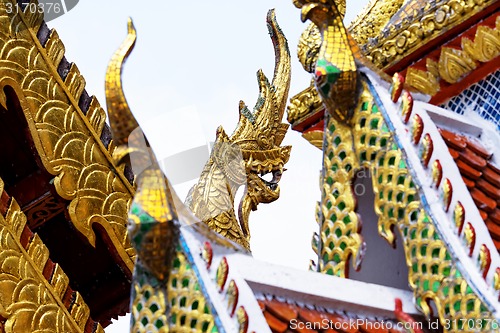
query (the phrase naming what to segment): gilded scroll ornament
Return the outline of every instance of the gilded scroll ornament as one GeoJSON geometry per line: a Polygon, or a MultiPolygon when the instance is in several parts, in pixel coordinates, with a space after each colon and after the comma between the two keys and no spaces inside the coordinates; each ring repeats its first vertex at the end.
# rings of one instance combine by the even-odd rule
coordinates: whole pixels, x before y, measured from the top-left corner
{"type": "Polygon", "coordinates": [[[305,70],[310,73],[314,72],[317,60],[318,55],[321,45],[321,34],[318,28],[314,23],[310,23],[301,35],[299,41],[297,48],[298,50],[297,54],[300,62],[305,70]]]}
{"type": "Polygon", "coordinates": [[[430,72],[417,69],[410,67],[407,72],[406,77],[406,82],[411,86],[417,89],[422,92],[431,96],[435,95],[440,89],[440,86],[437,78],[430,72]]]}
{"type": "MultiPolygon", "coordinates": [[[[32,236],[25,248],[22,244],[21,236],[27,227],[27,219],[13,197],[5,216],[0,214],[0,264],[0,316],[3,327],[1,331],[6,333],[29,332],[48,332],[53,333],[84,332],[87,322],[90,318],[90,311],[79,293],[74,293],[74,302],[71,310],[63,303],[63,298],[68,289],[69,280],[57,264],[48,281],[44,276],[44,269],[49,259],[49,251],[37,234],[32,236]]],[[[98,324],[94,333],[104,333],[102,327],[98,324]]],[[[3,182],[0,178],[0,196],[4,193],[3,182]]]]}
{"type": "Polygon", "coordinates": [[[310,86],[291,98],[287,110],[287,119],[292,125],[295,123],[300,121],[317,112],[323,112],[324,107],[321,99],[312,81],[310,86]]]}
{"type": "Polygon", "coordinates": [[[368,39],[377,37],[393,16],[401,7],[405,0],[371,0],[365,8],[365,10],[353,20],[348,28],[349,31],[359,45],[364,45],[370,40],[368,39]]]}
{"type": "Polygon", "coordinates": [[[37,151],[47,171],[55,176],[54,184],[59,196],[70,201],[68,211],[74,227],[87,238],[90,244],[95,244],[95,234],[91,224],[97,223],[102,226],[127,269],[132,272],[134,252],[127,237],[126,222],[128,207],[134,190],[121,171],[117,171],[109,152],[114,146],[105,146],[100,138],[103,130],[105,121],[104,112],[95,98],[83,97],[85,81],[74,64],[69,64],[64,58],[64,46],[53,29],[43,46],[36,36],[42,20],[41,14],[32,12],[7,14],[4,1],[0,5],[0,23],[12,31],[0,34],[1,55],[0,64],[0,102],[5,108],[6,102],[5,87],[10,87],[19,101],[25,116],[37,151]],[[80,108],[79,101],[85,101],[81,104],[84,109],[80,108]]]}
{"type": "Polygon", "coordinates": [[[481,62],[487,62],[494,59],[500,55],[500,16],[497,16],[495,28],[491,28],[487,26],[479,26],[477,29],[473,40],[466,37],[462,38],[462,49],[472,58],[481,62]]]}
{"type": "Polygon", "coordinates": [[[276,21],[274,11],[269,11],[267,19],[268,26],[275,51],[276,65],[272,82],[268,81],[262,71],[258,72],[260,95],[252,113],[244,103],[240,101],[240,115],[239,122],[233,134],[229,137],[221,127],[217,131],[217,136],[211,156],[203,170],[198,183],[193,187],[187,200],[190,209],[213,230],[248,249],[250,237],[248,221],[250,212],[257,209],[258,203],[269,203],[278,199],[280,191],[278,183],[281,177],[284,165],[288,162],[291,146],[280,147],[289,125],[281,123],[284,114],[290,82],[290,56],[286,39],[276,21]],[[238,189],[246,184],[246,191],[237,212],[235,208],[234,197],[238,189]],[[269,173],[273,178],[268,181],[260,177],[269,173]]]}
{"type": "Polygon", "coordinates": [[[438,65],[439,74],[441,78],[447,82],[452,84],[457,82],[464,76],[470,72],[477,67],[476,62],[465,52],[461,50],[456,49],[449,47],[442,47],[438,65]]]}
{"type": "Polygon", "coordinates": [[[415,11],[416,15],[410,20],[402,20],[401,27],[395,28],[394,25],[389,25],[384,29],[374,38],[365,43],[361,43],[365,55],[379,68],[385,68],[391,66],[431,40],[447,32],[450,26],[457,26],[492,4],[495,0],[468,1],[464,0],[439,0],[431,6],[425,6],[422,11],[415,11]]]}
{"type": "Polygon", "coordinates": [[[415,67],[409,67],[406,76],[406,82],[420,91],[431,96],[437,95],[441,88],[441,79],[450,84],[456,83],[471,73],[478,66],[480,62],[485,63],[492,61],[500,55],[500,15],[496,19],[494,27],[489,27],[487,24],[478,26],[473,39],[466,36],[460,37],[460,41],[461,49],[457,48],[455,41],[453,47],[443,46],[437,61],[430,57],[426,58],[425,63],[426,71],[415,67]]]}

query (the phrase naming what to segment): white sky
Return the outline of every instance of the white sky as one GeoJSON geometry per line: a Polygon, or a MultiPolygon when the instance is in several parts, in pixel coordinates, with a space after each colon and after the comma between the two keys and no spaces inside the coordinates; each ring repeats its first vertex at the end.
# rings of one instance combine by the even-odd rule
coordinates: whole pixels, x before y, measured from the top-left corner
{"type": "MultiPolygon", "coordinates": [[[[101,1],[83,0],[69,13],[47,24],[52,28],[56,28],[66,47],[66,57],[71,62],[75,62],[86,79],[88,92],[97,96],[104,108],[104,77],[108,60],[125,37],[127,17],[132,16],[138,35],[136,46],[125,66],[123,78],[124,89],[132,110],[141,124],[158,123],[157,132],[147,134],[158,136],[161,132],[165,145],[176,147],[180,141],[185,146],[192,138],[196,138],[195,148],[201,140],[214,141],[216,128],[221,124],[229,135],[237,124],[239,99],[244,100],[251,110],[258,96],[256,72],[260,67],[271,80],[274,67],[274,53],[265,22],[268,9],[275,8],[278,22],[288,39],[292,57],[292,78],[290,97],[308,86],[310,78],[297,60],[296,47],[300,35],[306,25],[300,21],[300,11],[294,7],[291,0],[215,1],[119,1],[115,0],[101,1]],[[187,122],[178,110],[183,108],[193,109],[198,116],[187,122]],[[183,130],[181,136],[172,134],[172,126],[183,130]]],[[[250,216],[251,242],[254,258],[305,270],[314,256],[310,246],[312,234],[318,229],[314,218],[315,202],[320,199],[319,182],[322,153],[290,129],[282,145],[293,145],[291,157],[281,181],[281,198],[270,205],[261,204],[250,216]]],[[[346,22],[350,22],[369,0],[348,1],[346,22]]],[[[107,333],[127,332],[129,319],[120,320],[106,329],[107,333]]],[[[186,195],[179,192],[181,199],[186,195]]]]}

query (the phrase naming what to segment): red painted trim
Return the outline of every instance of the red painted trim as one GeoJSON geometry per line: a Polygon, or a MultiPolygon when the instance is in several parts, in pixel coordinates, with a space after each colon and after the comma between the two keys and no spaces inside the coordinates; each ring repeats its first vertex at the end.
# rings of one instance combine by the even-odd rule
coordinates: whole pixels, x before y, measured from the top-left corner
{"type": "Polygon", "coordinates": [[[319,122],[303,131],[302,133],[307,133],[315,131],[319,131],[323,132],[324,130],[324,116],[319,122]]]}
{"type": "Polygon", "coordinates": [[[321,121],[323,120],[324,116],[325,109],[323,107],[322,109],[309,116],[298,123],[294,124],[292,127],[293,130],[303,133],[304,132],[311,127],[315,126],[316,125],[321,121]]]}

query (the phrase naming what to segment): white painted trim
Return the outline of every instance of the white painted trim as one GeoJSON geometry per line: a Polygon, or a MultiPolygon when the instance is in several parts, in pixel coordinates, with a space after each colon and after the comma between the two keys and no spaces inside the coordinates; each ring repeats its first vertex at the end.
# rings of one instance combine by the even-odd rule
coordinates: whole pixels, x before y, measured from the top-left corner
{"type": "Polygon", "coordinates": [[[474,121],[467,117],[445,109],[426,103],[415,101],[414,108],[425,109],[432,120],[435,124],[450,130],[468,134],[475,137],[479,137],[482,133],[482,127],[474,121]]]}
{"type": "Polygon", "coordinates": [[[268,294],[316,307],[321,307],[333,311],[345,311],[368,316],[379,316],[389,318],[395,318],[395,299],[400,298],[403,303],[403,311],[409,314],[422,315],[415,307],[413,303],[413,294],[409,291],[342,278],[310,271],[304,271],[260,261],[241,254],[235,254],[231,256],[232,266],[236,266],[239,274],[244,278],[255,293],[268,294]]]}

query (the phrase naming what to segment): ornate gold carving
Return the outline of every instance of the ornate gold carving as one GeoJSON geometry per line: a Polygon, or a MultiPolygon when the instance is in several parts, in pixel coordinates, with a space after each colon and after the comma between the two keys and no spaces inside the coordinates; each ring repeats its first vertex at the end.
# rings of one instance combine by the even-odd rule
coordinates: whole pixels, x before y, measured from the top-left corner
{"type": "Polygon", "coordinates": [[[472,58],[481,62],[487,62],[492,60],[500,55],[500,16],[498,16],[496,20],[496,25],[494,29],[486,26],[479,26],[476,31],[475,36],[473,41],[466,37],[462,38],[462,49],[472,58]]]}
{"type": "Polygon", "coordinates": [[[323,149],[323,139],[324,133],[325,132],[317,130],[319,131],[312,131],[306,132],[302,134],[302,137],[312,144],[312,145],[321,150],[323,149]]]}
{"type": "Polygon", "coordinates": [[[169,329],[186,331],[187,327],[192,327],[188,332],[211,331],[217,332],[213,317],[199,285],[197,278],[182,250],[178,244],[180,235],[178,218],[173,199],[173,194],[167,180],[154,160],[152,165],[138,176],[138,188],[132,204],[129,216],[129,226],[132,242],[138,254],[135,267],[131,298],[132,326],[132,332],[142,333],[149,332],[160,333],[169,331],[169,329]]]}
{"type": "Polygon", "coordinates": [[[191,330],[185,332],[217,332],[219,331],[215,323],[211,310],[209,301],[205,298],[202,292],[196,275],[186,258],[182,253],[178,252],[170,276],[168,287],[168,300],[172,306],[170,319],[171,327],[186,330],[186,324],[191,326],[191,330]]]}
{"type": "Polygon", "coordinates": [[[128,20],[128,33],[126,38],[110,60],[106,74],[105,87],[107,110],[114,143],[119,146],[128,143],[129,135],[139,126],[131,111],[124,94],[122,84],[121,76],[124,63],[134,47],[136,39],[136,31],[130,17],[128,20]]]}
{"type": "Polygon", "coordinates": [[[483,274],[482,274],[485,279],[487,275],[491,264],[491,256],[490,252],[488,248],[485,244],[481,244],[478,260],[480,269],[483,274]]]}
{"type": "Polygon", "coordinates": [[[83,91],[85,81],[74,64],[61,77],[57,71],[64,54],[64,47],[56,32],[52,31],[43,48],[35,35],[41,20],[40,14],[28,12],[7,14],[4,3],[0,3],[0,21],[3,27],[14,30],[7,33],[0,33],[1,56],[0,63],[0,102],[5,108],[7,96],[4,87],[11,87],[19,100],[25,116],[38,153],[46,170],[55,176],[54,183],[58,194],[65,199],[71,200],[68,211],[74,225],[93,245],[96,238],[91,224],[97,223],[103,226],[119,256],[129,270],[132,271],[134,252],[128,240],[126,228],[126,218],[129,204],[134,190],[121,172],[117,170],[107,149],[100,140],[105,118],[103,110],[93,96],[85,116],[77,103],[83,91]]]}
{"type": "MultiPolygon", "coordinates": [[[[0,215],[0,281],[0,316],[5,320],[2,332],[8,333],[23,332],[40,332],[45,331],[65,333],[70,332],[83,332],[91,313],[79,293],[74,293],[75,298],[69,311],[62,300],[70,282],[67,277],[57,264],[49,282],[42,273],[49,258],[49,252],[37,234],[31,238],[25,249],[21,242],[21,236],[26,227],[27,220],[16,201],[12,199],[5,217],[0,215]]],[[[3,192],[3,183],[0,178],[0,196],[3,192]]],[[[104,332],[99,324],[95,332],[104,332]]]]}
{"type": "Polygon", "coordinates": [[[249,324],[249,318],[247,313],[244,307],[242,306],[240,306],[237,311],[236,316],[237,314],[237,319],[239,326],[238,332],[241,333],[247,333],[249,324]]]}
{"type": "Polygon", "coordinates": [[[452,84],[457,82],[464,76],[470,72],[477,67],[476,62],[464,51],[448,47],[442,47],[438,65],[439,74],[441,78],[447,82],[452,84]]]}
{"type": "Polygon", "coordinates": [[[231,280],[230,282],[226,293],[228,305],[228,310],[231,317],[233,316],[236,309],[236,306],[238,302],[239,296],[239,290],[234,280],[231,280]]]}
{"type": "Polygon", "coordinates": [[[249,249],[250,236],[248,223],[250,211],[256,210],[259,203],[269,203],[279,198],[279,181],[285,164],[288,160],[291,146],[279,147],[289,126],[281,122],[285,109],[289,87],[290,75],[290,57],[287,42],[276,21],[274,11],[269,11],[267,20],[269,29],[275,50],[276,64],[273,80],[270,84],[262,71],[258,72],[260,95],[253,113],[240,101],[240,119],[235,131],[230,138],[220,126],[218,130],[215,145],[209,160],[203,170],[198,183],[193,187],[187,200],[191,210],[213,230],[249,249]],[[246,183],[246,191],[240,205],[238,222],[234,205],[234,197],[239,187],[246,183]],[[258,176],[270,173],[274,175],[272,181],[266,181],[258,176]]]}
{"type": "Polygon", "coordinates": [[[406,77],[406,82],[411,86],[417,89],[422,92],[431,96],[435,95],[440,89],[440,86],[437,78],[430,72],[417,69],[410,67],[407,72],[406,77]]]}
{"type": "Polygon", "coordinates": [[[137,281],[134,281],[133,285],[131,309],[131,318],[132,316],[130,332],[133,333],[144,333],[148,332],[161,333],[169,333],[168,325],[167,310],[168,307],[166,293],[163,289],[160,293],[160,288],[155,288],[149,284],[141,284],[137,281]]]}
{"type": "Polygon", "coordinates": [[[299,41],[297,48],[298,49],[297,53],[299,60],[306,71],[310,73],[314,72],[316,64],[318,58],[318,54],[321,46],[321,34],[318,28],[315,24],[311,22],[301,35],[299,41]]]}
{"type": "Polygon", "coordinates": [[[132,243],[138,255],[138,259],[136,263],[136,271],[138,270],[137,266],[139,265],[148,271],[154,278],[163,283],[167,280],[179,235],[178,227],[175,220],[177,216],[173,203],[171,191],[165,178],[162,172],[155,163],[139,175],[138,185],[138,189],[133,201],[129,215],[129,220],[128,227],[132,243]]]}
{"type": "MultiPolygon", "coordinates": [[[[375,210],[379,218],[379,233],[392,244],[395,236],[394,230],[398,230],[403,241],[409,273],[409,283],[414,292],[417,307],[427,316],[431,314],[430,299],[435,303],[440,320],[458,321],[460,318],[477,319],[493,318],[491,313],[469,287],[447,249],[447,245],[440,237],[432,221],[420,200],[418,192],[402,152],[396,145],[381,113],[372,98],[372,104],[367,105],[364,112],[362,105],[357,110],[353,130],[354,146],[362,165],[371,169],[375,198],[375,210]]],[[[449,332],[458,331],[454,326],[449,332]]]]}
{"type": "MultiPolygon", "coordinates": [[[[374,38],[365,43],[361,43],[365,54],[378,68],[385,68],[397,62],[430,41],[447,32],[450,26],[455,26],[467,20],[493,3],[494,0],[475,1],[457,0],[440,0],[432,6],[425,6],[423,12],[413,16],[411,20],[402,20],[401,28],[395,28],[393,24],[384,29],[374,38]]],[[[359,38],[356,33],[355,39],[359,38]]]]}
{"type": "Polygon", "coordinates": [[[500,16],[497,16],[495,28],[491,28],[485,25],[478,26],[473,41],[467,37],[461,37],[461,50],[456,48],[444,47],[441,50],[440,56],[437,62],[430,58],[426,58],[426,71],[410,67],[407,72],[406,79],[407,83],[424,93],[434,96],[440,91],[440,79],[452,84],[457,82],[467,75],[477,67],[477,62],[487,62],[491,61],[500,55],[500,16]]]}
{"type": "Polygon", "coordinates": [[[357,16],[351,23],[348,29],[357,43],[361,45],[366,44],[369,40],[371,38],[377,37],[393,16],[398,11],[405,0],[371,0],[365,8],[362,13],[357,16]]]}
{"type": "Polygon", "coordinates": [[[319,95],[315,87],[313,82],[311,82],[311,85],[307,88],[291,98],[287,110],[287,119],[292,125],[301,121],[311,115],[317,112],[322,112],[324,108],[323,104],[319,95]]]}

